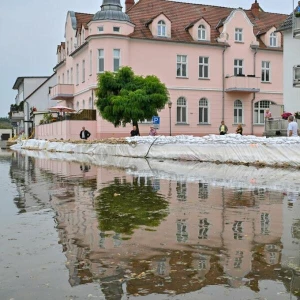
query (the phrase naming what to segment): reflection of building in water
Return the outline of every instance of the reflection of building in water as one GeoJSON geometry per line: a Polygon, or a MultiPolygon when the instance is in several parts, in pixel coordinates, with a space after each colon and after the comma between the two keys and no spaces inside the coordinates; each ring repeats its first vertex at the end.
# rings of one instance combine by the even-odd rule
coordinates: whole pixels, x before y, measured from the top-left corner
{"type": "MultiPolygon", "coordinates": [[[[207,285],[229,284],[233,287],[245,285],[255,291],[259,289],[258,281],[264,279],[279,280],[277,269],[280,268],[282,248],[285,244],[281,242],[283,231],[283,196],[276,192],[271,192],[260,189],[251,192],[240,189],[235,191],[228,189],[211,187],[206,183],[175,182],[155,179],[148,177],[133,177],[126,175],[124,171],[116,168],[97,168],[91,167],[97,177],[97,181],[77,181],[72,187],[73,191],[72,201],[59,197],[60,190],[64,190],[65,186],[56,185],[57,190],[52,192],[52,204],[56,212],[59,234],[68,261],[67,266],[70,273],[70,284],[76,285],[98,280],[100,281],[107,299],[121,299],[124,278],[134,277],[126,283],[127,292],[131,294],[139,293],[142,288],[149,293],[163,293],[168,289],[180,294],[198,290],[207,285]],[[106,231],[101,228],[95,209],[96,194],[113,183],[117,177],[120,185],[128,183],[134,185],[151,187],[151,191],[157,191],[153,186],[159,187],[159,193],[169,200],[168,216],[155,227],[146,227],[128,214],[128,222],[137,224],[133,234],[129,237],[117,232],[106,231]]],[[[68,168],[63,164],[71,164],[67,162],[39,162],[40,167],[47,163],[47,170],[69,170],[67,185],[73,182],[72,165],[68,168]]],[[[117,190],[114,196],[122,201],[122,195],[117,190]]],[[[76,172],[80,171],[77,164],[76,172]]]]}

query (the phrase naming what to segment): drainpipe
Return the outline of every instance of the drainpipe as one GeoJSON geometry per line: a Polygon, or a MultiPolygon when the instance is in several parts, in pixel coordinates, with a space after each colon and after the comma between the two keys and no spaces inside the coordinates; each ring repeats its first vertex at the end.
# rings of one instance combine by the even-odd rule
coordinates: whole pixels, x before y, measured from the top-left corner
{"type": "Polygon", "coordinates": [[[227,48],[227,47],[225,44],[222,54],[222,120],[224,120],[225,110],[225,52],[227,48]]]}
{"type": "MultiPolygon", "coordinates": [[[[254,122],[253,121],[253,115],[254,105],[253,105],[256,98],[256,94],[254,93],[253,92],[253,97],[251,101],[251,135],[253,135],[253,126],[254,122]]],[[[253,69],[253,75],[256,76],[256,59],[257,51],[258,47],[255,47],[254,50],[255,50],[254,52],[253,69]]]]}

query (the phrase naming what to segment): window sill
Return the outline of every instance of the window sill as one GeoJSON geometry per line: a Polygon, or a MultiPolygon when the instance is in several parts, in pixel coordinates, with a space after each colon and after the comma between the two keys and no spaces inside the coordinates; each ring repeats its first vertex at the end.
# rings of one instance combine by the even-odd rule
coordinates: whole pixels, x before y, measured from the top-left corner
{"type": "Polygon", "coordinates": [[[85,83],[85,81],[82,81],[82,83],[85,83]]]}
{"type": "Polygon", "coordinates": [[[175,126],[181,126],[179,125],[188,126],[191,124],[185,123],[175,123],[175,126]]]}
{"type": "Polygon", "coordinates": [[[268,81],[270,82],[265,81],[261,81],[262,84],[272,84],[272,82],[268,81]]]}
{"type": "Polygon", "coordinates": [[[244,44],[246,42],[240,41],[235,41],[235,43],[240,44],[244,44]]]}
{"type": "Polygon", "coordinates": [[[176,76],[177,79],[190,79],[186,76],[176,76]]]}
{"type": "Polygon", "coordinates": [[[243,123],[233,123],[232,126],[236,126],[240,124],[244,127],[245,126],[247,125],[243,123]]]}
{"type": "Polygon", "coordinates": [[[253,124],[253,126],[265,126],[265,124],[253,124]]]}
{"type": "Polygon", "coordinates": [[[210,78],[200,78],[199,76],[198,80],[210,80],[210,78]]]}
{"type": "Polygon", "coordinates": [[[76,86],[79,86],[79,84],[76,84],[76,86]]]}
{"type": "Polygon", "coordinates": [[[210,125],[211,125],[211,123],[199,123],[196,125],[200,126],[202,126],[205,125],[203,126],[210,125]]]}

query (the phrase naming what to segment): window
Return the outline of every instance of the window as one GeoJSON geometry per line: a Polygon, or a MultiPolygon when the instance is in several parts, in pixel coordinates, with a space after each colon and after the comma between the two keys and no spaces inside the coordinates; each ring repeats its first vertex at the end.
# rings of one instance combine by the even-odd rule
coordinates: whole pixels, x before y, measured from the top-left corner
{"type": "Polygon", "coordinates": [[[72,54],[73,50],[73,38],[71,38],[70,41],[70,51],[72,54]]]}
{"type": "Polygon", "coordinates": [[[69,70],[67,70],[67,84],[71,83],[70,82],[69,70]]]}
{"type": "Polygon", "coordinates": [[[264,82],[268,82],[272,81],[270,79],[270,62],[266,61],[262,61],[262,68],[261,81],[264,82]]]}
{"type": "Polygon", "coordinates": [[[58,84],[60,84],[60,76],[58,76],[58,84]]]}
{"type": "Polygon", "coordinates": [[[83,60],[82,63],[82,82],[85,82],[85,60],[83,60]]]}
{"type": "Polygon", "coordinates": [[[71,68],[70,71],[70,83],[73,84],[73,68],[71,68]]]}
{"type": "Polygon", "coordinates": [[[178,219],[177,222],[177,231],[176,235],[177,239],[177,242],[186,242],[188,239],[188,234],[186,220],[180,219],[178,219]]]}
{"type": "Polygon", "coordinates": [[[277,34],[274,32],[270,34],[270,47],[277,47],[277,34]]]}
{"type": "Polygon", "coordinates": [[[261,213],[261,234],[264,235],[269,235],[270,231],[269,233],[270,225],[270,217],[269,213],[261,213]]]}
{"type": "Polygon", "coordinates": [[[198,269],[201,270],[206,270],[207,268],[207,264],[208,258],[206,256],[202,255],[200,255],[198,265],[198,269]]]}
{"type": "Polygon", "coordinates": [[[237,240],[242,240],[243,238],[243,222],[241,221],[235,221],[233,225],[232,229],[234,233],[234,239],[237,240]]]}
{"type": "Polygon", "coordinates": [[[79,108],[79,101],[77,101],[76,105],[76,109],[78,112],[79,108]]]}
{"type": "Polygon", "coordinates": [[[115,72],[119,70],[120,66],[120,49],[114,49],[113,52],[113,71],[115,72]]]}
{"type": "Polygon", "coordinates": [[[66,83],[65,82],[65,77],[63,72],[62,77],[62,84],[66,83]]]}
{"type": "Polygon", "coordinates": [[[207,220],[207,218],[203,219],[200,219],[199,222],[199,228],[198,239],[208,239],[208,232],[210,223],[207,220]]]}
{"type": "Polygon", "coordinates": [[[234,59],[234,76],[241,75],[243,74],[243,60],[239,59],[234,59]]]}
{"type": "Polygon", "coordinates": [[[93,102],[91,96],[89,99],[89,109],[93,109],[93,102]]]}
{"type": "Polygon", "coordinates": [[[177,196],[177,200],[180,201],[186,201],[187,199],[186,195],[187,191],[187,188],[186,183],[178,182],[177,183],[177,188],[176,186],[177,196]]]}
{"type": "Polygon", "coordinates": [[[186,123],[187,121],[187,103],[185,98],[184,97],[180,97],[177,101],[177,123],[186,123]]]}
{"type": "Polygon", "coordinates": [[[235,100],[234,105],[234,124],[243,124],[243,104],[241,100],[235,100]]]}
{"type": "Polygon", "coordinates": [[[161,19],[158,23],[158,36],[160,36],[165,37],[166,35],[166,25],[164,21],[162,20],[161,19]]]}
{"type": "Polygon", "coordinates": [[[209,196],[208,189],[208,185],[207,183],[203,183],[199,182],[198,186],[199,186],[198,194],[198,198],[203,200],[208,199],[208,194],[209,196]]]}
{"type": "Polygon", "coordinates": [[[199,124],[207,124],[208,122],[208,109],[209,111],[208,104],[208,100],[205,98],[201,98],[199,101],[199,124]]]}
{"type": "Polygon", "coordinates": [[[243,251],[236,251],[236,253],[234,261],[234,268],[237,269],[241,269],[241,267],[243,259],[243,251]]]}
{"type": "Polygon", "coordinates": [[[254,104],[254,124],[264,124],[265,120],[264,118],[265,112],[266,109],[269,108],[270,104],[276,104],[270,101],[262,100],[264,101],[260,101],[254,104]]]}
{"type": "Polygon", "coordinates": [[[99,26],[98,28],[98,32],[103,32],[104,31],[104,27],[103,26],[99,26]]]}
{"type": "Polygon", "coordinates": [[[76,64],[76,85],[80,84],[79,83],[79,64],[76,64]]]}
{"type": "Polygon", "coordinates": [[[85,100],[83,100],[82,104],[82,108],[85,109],[85,100]]]}
{"type": "Polygon", "coordinates": [[[113,27],[113,32],[120,32],[120,27],[113,27]]]}
{"type": "Polygon", "coordinates": [[[69,55],[69,41],[67,41],[67,55],[69,55]]]}
{"type": "Polygon", "coordinates": [[[199,25],[198,30],[198,40],[206,40],[206,29],[204,25],[199,25]]]}
{"type": "Polygon", "coordinates": [[[85,41],[85,31],[83,28],[81,36],[82,38],[82,45],[85,41]]]}
{"type": "Polygon", "coordinates": [[[98,72],[100,73],[104,72],[104,51],[103,49],[99,49],[98,52],[98,72]]]}
{"type": "Polygon", "coordinates": [[[187,56],[185,55],[177,55],[177,77],[187,77],[187,56]]]}
{"type": "Polygon", "coordinates": [[[243,40],[243,29],[239,28],[236,28],[235,31],[235,41],[238,42],[242,42],[243,40]]]}
{"type": "Polygon", "coordinates": [[[90,69],[89,72],[91,76],[92,74],[92,70],[93,66],[92,61],[92,51],[91,49],[89,54],[90,58],[90,62],[89,66],[90,64],[89,69],[90,69]]]}
{"type": "Polygon", "coordinates": [[[199,57],[199,78],[209,78],[209,57],[199,57]]]}

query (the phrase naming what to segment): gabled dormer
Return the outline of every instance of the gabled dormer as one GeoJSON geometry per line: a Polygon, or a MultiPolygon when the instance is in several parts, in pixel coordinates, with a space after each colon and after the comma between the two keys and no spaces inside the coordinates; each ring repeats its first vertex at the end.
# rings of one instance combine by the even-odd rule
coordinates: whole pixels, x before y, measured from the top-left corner
{"type": "Polygon", "coordinates": [[[218,42],[233,44],[250,44],[251,47],[258,46],[259,43],[254,33],[254,24],[250,20],[244,10],[240,9],[233,9],[230,14],[225,18],[220,21],[217,27],[220,33],[220,35],[217,39],[218,42]]]}
{"type": "Polygon", "coordinates": [[[261,40],[264,44],[265,46],[273,48],[280,48],[282,44],[282,39],[281,34],[280,32],[276,32],[276,28],[277,27],[273,26],[267,30],[258,32],[257,35],[261,40]]]}
{"type": "Polygon", "coordinates": [[[153,36],[154,37],[167,38],[171,38],[171,22],[169,18],[162,12],[156,16],[152,18],[148,21],[146,22],[145,26],[149,28],[153,36]]]}
{"type": "Polygon", "coordinates": [[[199,41],[206,42],[211,40],[211,27],[209,23],[202,17],[199,19],[198,19],[191,23],[185,28],[189,33],[192,37],[194,41],[199,41]]]}

